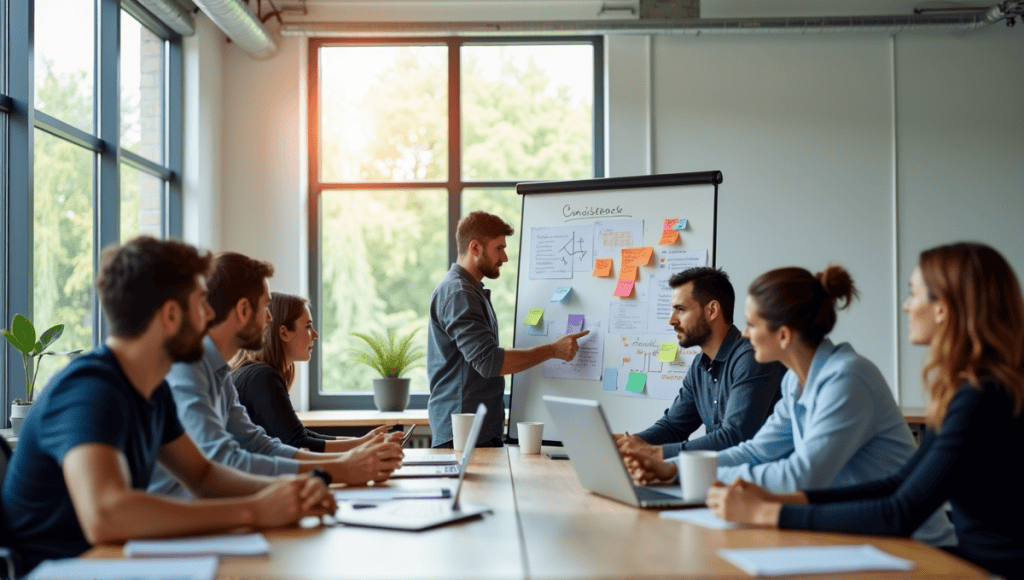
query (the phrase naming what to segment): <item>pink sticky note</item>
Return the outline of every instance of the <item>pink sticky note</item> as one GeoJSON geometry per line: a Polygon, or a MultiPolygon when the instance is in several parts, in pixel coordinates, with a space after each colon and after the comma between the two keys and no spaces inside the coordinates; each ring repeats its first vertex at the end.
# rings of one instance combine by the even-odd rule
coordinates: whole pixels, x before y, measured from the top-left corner
{"type": "Polygon", "coordinates": [[[615,291],[613,295],[619,297],[629,297],[632,292],[634,284],[634,280],[630,279],[619,279],[618,284],[615,291]]]}
{"type": "Polygon", "coordinates": [[[673,230],[675,225],[675,224],[679,222],[679,218],[670,218],[664,220],[664,225],[663,230],[673,230]]]}

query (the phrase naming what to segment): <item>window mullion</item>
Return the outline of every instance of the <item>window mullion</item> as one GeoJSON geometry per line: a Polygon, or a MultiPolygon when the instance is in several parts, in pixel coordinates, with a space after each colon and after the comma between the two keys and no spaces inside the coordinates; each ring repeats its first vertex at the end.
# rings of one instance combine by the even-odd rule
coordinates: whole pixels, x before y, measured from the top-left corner
{"type": "Polygon", "coordinates": [[[449,66],[448,83],[448,172],[448,250],[449,264],[457,261],[457,251],[455,235],[456,229],[461,213],[462,173],[461,94],[461,55],[462,41],[458,38],[449,40],[448,62],[449,66]]]}
{"type": "MultiPolygon", "coordinates": [[[[94,201],[94,256],[93,263],[94,275],[98,267],[100,254],[105,246],[118,242],[120,230],[120,168],[118,162],[120,113],[119,107],[120,79],[119,53],[120,35],[120,6],[118,0],[98,0],[97,12],[96,49],[96,126],[97,136],[106,146],[97,156],[94,201]]],[[[105,321],[102,315],[97,294],[93,292],[93,344],[99,344],[106,334],[105,321]]]]}

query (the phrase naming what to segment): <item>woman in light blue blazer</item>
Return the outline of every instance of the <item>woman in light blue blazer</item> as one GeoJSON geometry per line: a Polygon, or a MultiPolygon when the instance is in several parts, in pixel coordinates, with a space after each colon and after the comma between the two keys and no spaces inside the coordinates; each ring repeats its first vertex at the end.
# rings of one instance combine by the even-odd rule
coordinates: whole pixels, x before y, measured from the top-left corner
{"type": "MultiPolygon", "coordinates": [[[[895,474],[910,457],[917,446],[885,380],[877,367],[846,343],[836,344],[826,338],[836,323],[838,309],[846,308],[858,294],[849,273],[842,267],[832,265],[816,275],[797,267],[775,269],[759,276],[749,287],[745,310],[747,323],[743,335],[750,340],[758,363],[779,361],[789,369],[782,381],[782,397],[769,418],[752,439],[720,452],[717,479],[728,483],[739,479],[756,483],[771,492],[781,493],[868,482],[895,474]]],[[[949,546],[957,544],[951,523],[944,512],[938,511],[915,532],[915,537],[934,545],[949,546]]],[[[661,465],[656,471],[676,471],[661,465]]]]}

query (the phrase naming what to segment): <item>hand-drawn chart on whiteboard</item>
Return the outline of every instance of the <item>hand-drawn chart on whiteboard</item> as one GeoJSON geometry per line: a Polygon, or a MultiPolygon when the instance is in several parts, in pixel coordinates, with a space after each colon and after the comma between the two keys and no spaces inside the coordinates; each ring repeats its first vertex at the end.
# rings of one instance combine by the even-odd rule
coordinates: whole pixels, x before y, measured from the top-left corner
{"type": "Polygon", "coordinates": [[[700,354],[699,348],[682,348],[671,324],[673,291],[668,282],[673,274],[693,267],[716,266],[717,199],[720,171],[636,177],[522,184],[516,188],[523,201],[520,242],[520,266],[517,286],[514,348],[541,346],[580,329],[590,333],[580,341],[578,354],[572,362],[553,359],[512,376],[509,438],[517,440],[517,421],[544,421],[546,441],[561,440],[541,400],[546,394],[600,400],[614,431],[638,431],[652,424],[677,395],[691,364],[700,354]],[[543,309],[542,319],[528,318],[531,310],[543,309]]]}

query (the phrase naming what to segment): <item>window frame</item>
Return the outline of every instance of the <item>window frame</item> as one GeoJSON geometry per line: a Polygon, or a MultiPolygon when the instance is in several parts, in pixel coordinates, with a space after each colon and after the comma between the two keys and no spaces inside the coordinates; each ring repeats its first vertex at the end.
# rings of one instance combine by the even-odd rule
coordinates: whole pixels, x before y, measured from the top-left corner
{"type": "MultiPolygon", "coordinates": [[[[4,200],[0,223],[0,243],[5,251],[0,261],[5,285],[0,290],[0,327],[7,328],[14,313],[26,313],[33,320],[33,272],[34,142],[37,129],[94,153],[92,189],[93,217],[93,272],[95,276],[103,247],[120,240],[120,170],[123,163],[160,178],[164,184],[161,205],[162,236],[182,236],[182,197],[181,192],[183,112],[182,38],[133,0],[93,0],[95,15],[93,95],[94,117],[92,131],[84,131],[35,108],[34,33],[35,0],[0,0],[0,42],[4,42],[0,67],[0,116],[2,138],[0,168],[0,196],[4,200]],[[164,41],[163,134],[164,163],[159,163],[120,148],[120,30],[122,9],[164,41]]],[[[12,399],[25,396],[24,375],[19,354],[5,342],[0,357],[0,419],[6,428],[12,399]]],[[[106,325],[96,294],[92,306],[93,347],[98,346],[106,335],[106,325]]]]}
{"type": "MultiPolygon", "coordinates": [[[[445,190],[448,198],[448,263],[456,262],[455,228],[461,216],[462,192],[467,189],[514,189],[519,180],[467,180],[462,177],[461,48],[466,45],[504,44],[527,45],[573,44],[590,43],[593,48],[593,177],[604,177],[605,169],[604,156],[604,51],[603,36],[582,36],[530,36],[363,38],[309,38],[307,50],[307,152],[308,190],[307,205],[309,277],[309,296],[316,328],[323,328],[321,313],[322,282],[320,265],[322,232],[321,208],[323,192],[330,191],[445,190]],[[327,46],[448,46],[448,111],[447,180],[441,181],[331,182],[321,181],[320,168],[319,60],[320,48],[327,46]]],[[[308,396],[310,410],[345,409],[365,410],[375,408],[372,393],[366,392],[325,393],[320,390],[322,379],[322,341],[318,341],[314,347],[309,366],[308,396]]],[[[409,409],[426,409],[429,393],[411,393],[409,409]]]]}

